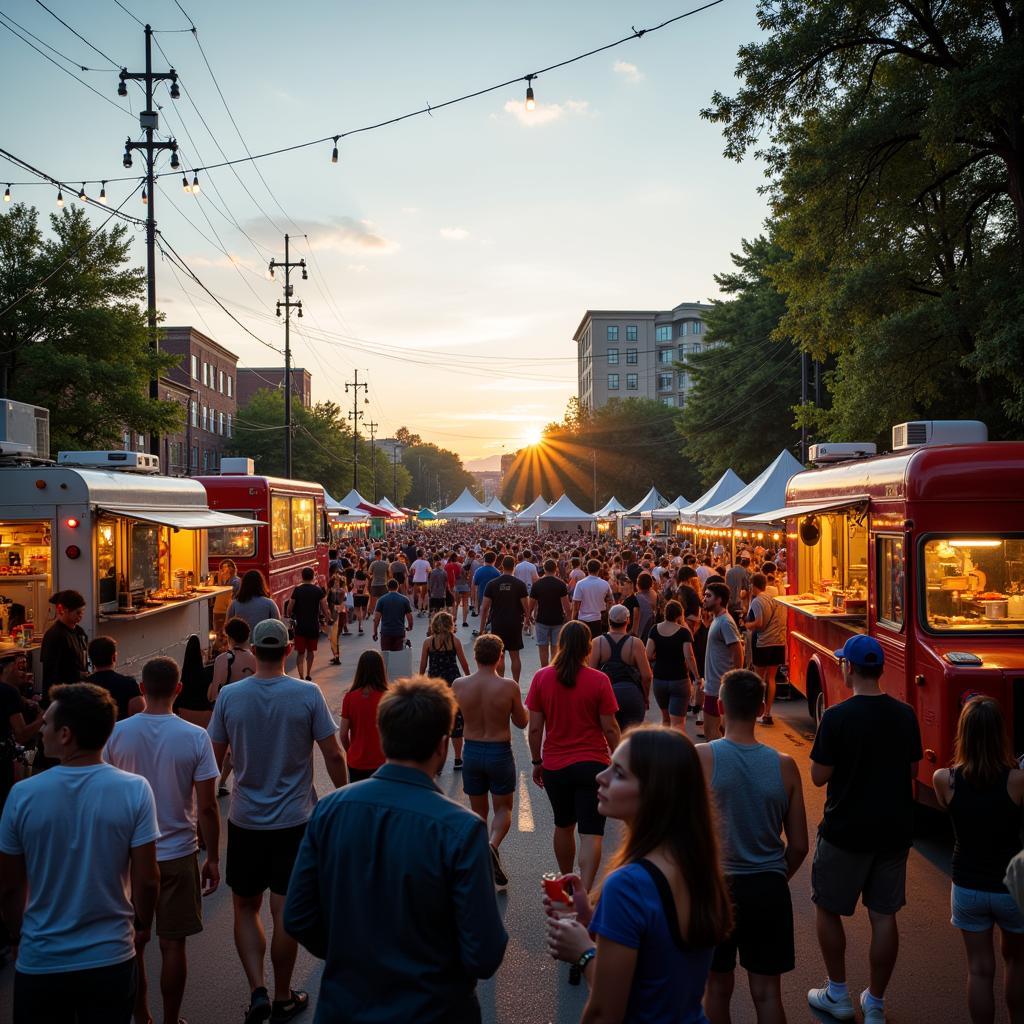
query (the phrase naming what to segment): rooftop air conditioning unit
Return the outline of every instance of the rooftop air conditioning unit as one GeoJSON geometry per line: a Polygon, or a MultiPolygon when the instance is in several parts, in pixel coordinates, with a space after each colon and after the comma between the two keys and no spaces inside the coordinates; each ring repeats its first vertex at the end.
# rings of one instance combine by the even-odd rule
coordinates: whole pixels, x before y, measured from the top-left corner
{"type": "Polygon", "coordinates": [[[895,425],[892,429],[892,446],[894,451],[916,447],[936,445],[984,443],[988,441],[987,427],[983,422],[974,420],[932,420],[930,421],[911,421],[895,425]]]}
{"type": "Polygon", "coordinates": [[[255,471],[254,460],[250,458],[240,457],[226,457],[221,459],[220,466],[220,475],[236,475],[253,476],[255,471]]]}
{"type": "Polygon", "coordinates": [[[120,450],[109,451],[62,451],[58,453],[57,464],[63,466],[94,469],[108,469],[141,474],[160,474],[160,462],[159,457],[148,453],[120,450]]]}
{"type": "Polygon", "coordinates": [[[870,457],[877,454],[877,446],[873,443],[863,442],[843,443],[828,442],[811,445],[809,449],[809,460],[816,465],[825,465],[845,462],[870,457]]]}
{"type": "Polygon", "coordinates": [[[47,409],[9,400],[3,398],[0,402],[0,454],[26,456],[43,459],[49,459],[49,413],[47,409]]]}

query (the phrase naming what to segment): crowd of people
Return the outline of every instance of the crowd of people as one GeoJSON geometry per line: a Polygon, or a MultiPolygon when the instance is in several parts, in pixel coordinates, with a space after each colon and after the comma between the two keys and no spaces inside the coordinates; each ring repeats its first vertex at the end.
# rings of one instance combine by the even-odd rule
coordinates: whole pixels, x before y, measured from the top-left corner
{"type": "MultiPolygon", "coordinates": [[[[121,1022],[178,1024],[188,978],[187,940],[203,931],[202,900],[224,883],[231,892],[234,942],[249,993],[245,1022],[290,1021],[308,1008],[309,996],[291,985],[299,945],[324,962],[315,1020],[478,1022],[476,983],[500,970],[508,939],[497,894],[512,887],[546,925],[548,950],[589,986],[583,1020],[728,1024],[737,962],[744,968],[759,1024],[784,1022],[783,976],[795,968],[797,951],[790,882],[811,851],[800,771],[795,761],[757,738],[769,727],[785,645],[785,550],[700,548],[668,538],[609,539],[469,524],[352,542],[333,550],[326,580],[308,570],[280,609],[261,575],[223,562],[220,581],[232,587],[213,608],[216,658],[205,666],[196,637],[181,661],[153,657],[137,679],[118,671],[116,643],[81,631],[82,596],[70,590],[54,594],[55,618],[43,642],[40,694],[20,655],[0,663],[0,916],[15,964],[14,1024],[121,1022]],[[556,873],[545,881],[512,878],[501,853],[512,823],[517,783],[513,730],[525,730],[533,781],[551,805],[556,873]],[[333,666],[347,662],[345,638],[369,630],[377,646],[361,650],[340,706],[333,712],[312,676],[320,637],[328,634],[333,666]],[[471,809],[443,796],[435,781],[450,759],[471,809]],[[151,995],[143,956],[155,930],[162,966],[151,995]],[[622,822],[622,838],[602,873],[606,821],[622,822]],[[336,792],[318,801],[313,782],[316,751],[336,792]],[[524,681],[522,652],[528,639],[537,646],[540,669],[524,681]],[[415,667],[410,635],[421,617],[426,628],[415,667]],[[269,944],[260,912],[266,899],[271,921],[269,944]],[[653,698],[661,724],[646,722],[653,698]]],[[[810,781],[828,792],[813,848],[811,889],[826,984],[807,993],[809,1006],[839,1020],[854,1019],[844,921],[864,903],[872,934],[860,1011],[868,1024],[885,1021],[885,993],[896,964],[921,740],[913,710],[881,691],[884,649],[870,636],[855,635],[835,654],[851,696],[824,712],[810,755],[810,781]]],[[[968,970],[967,1010],[973,1024],[994,1021],[995,927],[1000,928],[1010,1019],[1024,1021],[1024,869],[1019,828],[1024,786],[997,703],[973,696],[961,709],[954,765],[936,771],[933,786],[955,829],[951,923],[963,934],[968,970]]]]}

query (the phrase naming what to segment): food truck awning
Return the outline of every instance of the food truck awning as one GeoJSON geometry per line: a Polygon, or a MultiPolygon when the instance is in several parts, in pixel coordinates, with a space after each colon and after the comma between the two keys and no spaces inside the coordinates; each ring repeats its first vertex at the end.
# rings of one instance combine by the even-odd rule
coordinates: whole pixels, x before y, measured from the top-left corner
{"type": "Polygon", "coordinates": [[[838,498],[822,499],[816,502],[784,507],[767,512],[737,519],[738,523],[764,523],[781,522],[787,519],[853,507],[859,505],[866,504],[869,500],[867,495],[855,495],[838,498]]]}
{"type": "Polygon", "coordinates": [[[235,527],[261,525],[267,524],[263,521],[202,508],[153,509],[149,508],[141,509],[110,504],[98,508],[100,512],[121,516],[176,529],[195,530],[222,527],[235,527]]]}

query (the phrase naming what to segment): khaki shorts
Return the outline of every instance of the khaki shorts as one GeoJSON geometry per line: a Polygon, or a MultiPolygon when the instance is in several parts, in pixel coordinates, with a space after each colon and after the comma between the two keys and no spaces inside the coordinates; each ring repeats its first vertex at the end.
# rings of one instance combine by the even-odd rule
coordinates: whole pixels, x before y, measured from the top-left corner
{"type": "Polygon", "coordinates": [[[896,913],[906,904],[905,891],[908,850],[885,853],[849,851],[835,846],[819,835],[812,863],[812,901],[823,909],[842,916],[853,916],[859,898],[866,908],[880,914],[891,915],[896,913]]]}
{"type": "Polygon", "coordinates": [[[156,933],[159,938],[182,939],[203,931],[200,874],[197,853],[183,857],[159,862],[160,888],[156,909],[156,933]]]}

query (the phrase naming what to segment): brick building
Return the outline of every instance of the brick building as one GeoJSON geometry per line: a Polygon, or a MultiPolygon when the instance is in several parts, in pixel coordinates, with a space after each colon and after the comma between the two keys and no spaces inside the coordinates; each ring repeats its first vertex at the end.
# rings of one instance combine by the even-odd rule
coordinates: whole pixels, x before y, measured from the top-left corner
{"type": "MultiPolygon", "coordinates": [[[[263,389],[280,390],[284,389],[285,372],[283,367],[244,367],[237,370],[237,407],[244,407],[256,392],[263,389]]],[[[311,374],[304,368],[292,367],[291,374],[292,398],[301,400],[303,407],[308,408],[312,406],[311,383],[311,374]]]]}

